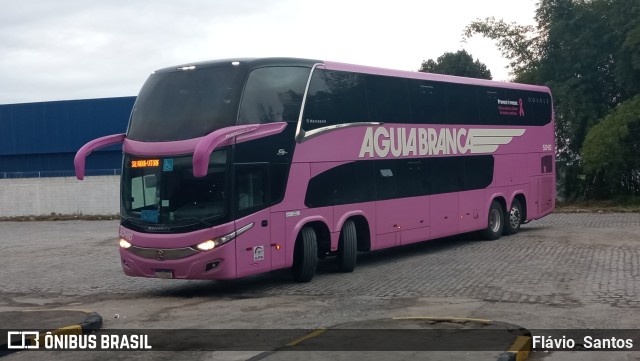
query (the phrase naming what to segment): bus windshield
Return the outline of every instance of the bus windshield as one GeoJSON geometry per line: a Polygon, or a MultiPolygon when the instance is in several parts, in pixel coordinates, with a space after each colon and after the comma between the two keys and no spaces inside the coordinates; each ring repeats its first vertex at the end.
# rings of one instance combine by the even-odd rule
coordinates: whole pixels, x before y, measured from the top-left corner
{"type": "Polygon", "coordinates": [[[122,199],[122,219],[135,226],[142,227],[148,230],[169,231],[174,228],[186,227],[218,224],[228,217],[228,184],[227,180],[228,170],[227,149],[212,152],[207,176],[200,178],[193,177],[191,156],[173,157],[143,158],[125,155],[121,185],[122,199]]]}
{"type": "Polygon", "coordinates": [[[229,64],[211,67],[195,68],[187,67],[186,70],[164,71],[152,74],[145,83],[138,96],[132,112],[127,138],[142,141],[175,141],[200,137],[220,128],[235,125],[236,121],[239,98],[243,83],[242,67],[229,64]]]}

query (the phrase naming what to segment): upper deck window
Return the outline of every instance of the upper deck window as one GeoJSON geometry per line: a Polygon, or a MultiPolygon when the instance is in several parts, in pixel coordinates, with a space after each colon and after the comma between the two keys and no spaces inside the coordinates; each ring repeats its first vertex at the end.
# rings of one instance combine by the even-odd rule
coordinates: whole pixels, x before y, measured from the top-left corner
{"type": "Polygon", "coordinates": [[[217,129],[236,124],[237,106],[243,78],[241,67],[229,64],[219,66],[155,73],[150,76],[141,90],[133,109],[127,136],[129,139],[145,141],[170,141],[190,139],[203,136],[217,129]]]}
{"type": "Polygon", "coordinates": [[[323,70],[315,70],[310,83],[302,121],[302,129],[311,130],[332,125],[356,122],[365,122],[369,120],[365,87],[365,75],[354,73],[323,70]]]}
{"type": "Polygon", "coordinates": [[[246,124],[280,122],[297,122],[299,115],[303,96],[310,69],[303,67],[266,67],[253,70],[249,76],[244,90],[238,118],[238,124],[246,124]]]}

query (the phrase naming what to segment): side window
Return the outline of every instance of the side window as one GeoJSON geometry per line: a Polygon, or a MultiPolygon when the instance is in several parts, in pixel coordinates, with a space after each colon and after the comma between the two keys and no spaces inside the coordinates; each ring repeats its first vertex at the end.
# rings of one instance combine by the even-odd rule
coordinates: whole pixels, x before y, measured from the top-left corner
{"type": "Polygon", "coordinates": [[[546,155],[541,158],[541,173],[552,173],[553,171],[553,160],[551,155],[546,155]]]}
{"type": "Polygon", "coordinates": [[[310,69],[301,67],[266,67],[253,70],[249,76],[244,90],[240,107],[238,124],[244,124],[279,122],[296,122],[298,119],[303,96],[310,69]]]}
{"type": "Polygon", "coordinates": [[[334,195],[336,204],[346,204],[371,201],[375,193],[374,184],[370,181],[372,173],[372,163],[367,161],[351,163],[338,167],[331,176],[335,185],[334,189],[335,191],[334,195]]]}
{"type": "Polygon", "coordinates": [[[267,164],[252,164],[250,165],[237,165],[235,177],[236,181],[235,189],[236,197],[235,203],[238,216],[242,216],[265,207],[268,205],[268,191],[267,164]]]}
{"type": "Polygon", "coordinates": [[[398,197],[407,197],[420,196],[430,194],[430,187],[428,181],[427,167],[428,163],[420,159],[409,159],[405,160],[400,160],[398,168],[398,197]]]}
{"type": "Polygon", "coordinates": [[[472,85],[449,83],[445,83],[445,100],[447,112],[446,124],[479,124],[479,117],[477,93],[477,87],[472,85]]]}
{"type": "Polygon", "coordinates": [[[410,103],[407,83],[407,79],[386,76],[372,75],[366,75],[366,84],[367,102],[369,106],[369,120],[377,122],[400,123],[410,123],[410,103]]]}
{"type": "Polygon", "coordinates": [[[332,125],[348,123],[368,121],[368,116],[365,92],[365,83],[363,74],[323,70],[319,69],[313,72],[302,120],[302,129],[311,130],[332,125]]]}
{"type": "Polygon", "coordinates": [[[309,207],[315,207],[373,201],[375,194],[374,182],[371,182],[374,162],[366,161],[359,161],[338,166],[316,176],[312,178],[309,184],[305,200],[305,204],[309,207]]]}
{"type": "Polygon", "coordinates": [[[131,190],[132,200],[131,209],[138,210],[148,206],[156,205],[157,201],[156,197],[157,193],[157,183],[155,173],[143,176],[131,178],[131,190]]]}
{"type": "Polygon", "coordinates": [[[471,156],[463,157],[464,161],[464,190],[470,190],[486,188],[492,183],[494,170],[494,157],[491,155],[477,155],[475,156],[471,156]]]}
{"type": "Polygon", "coordinates": [[[392,199],[398,197],[397,186],[397,178],[398,178],[395,159],[388,161],[376,161],[376,191],[378,200],[392,199]]]}
{"type": "Polygon", "coordinates": [[[441,124],[446,122],[446,113],[445,108],[443,83],[428,81],[410,79],[408,82],[411,105],[411,122],[415,124],[441,124]]]}
{"type": "Polygon", "coordinates": [[[270,193],[269,197],[269,201],[271,204],[280,201],[283,197],[285,192],[287,181],[289,165],[285,164],[275,164],[270,164],[269,169],[270,193]]]}
{"type": "Polygon", "coordinates": [[[434,194],[454,192],[460,191],[464,189],[464,162],[463,157],[440,157],[436,158],[431,158],[431,170],[430,175],[434,194]]]}
{"type": "Polygon", "coordinates": [[[548,93],[518,90],[514,89],[494,88],[481,88],[479,91],[479,110],[482,122],[486,124],[509,125],[528,125],[541,126],[549,123],[551,119],[551,99],[548,93]]]}

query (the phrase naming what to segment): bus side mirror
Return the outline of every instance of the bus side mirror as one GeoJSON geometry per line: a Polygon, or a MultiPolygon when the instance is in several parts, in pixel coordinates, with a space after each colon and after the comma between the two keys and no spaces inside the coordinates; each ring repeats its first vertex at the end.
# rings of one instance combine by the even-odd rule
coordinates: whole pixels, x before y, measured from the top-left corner
{"type": "Polygon", "coordinates": [[[275,122],[277,123],[259,124],[251,124],[227,127],[214,131],[203,137],[201,139],[196,146],[193,155],[193,173],[195,177],[203,177],[207,175],[209,166],[209,162],[211,154],[216,147],[231,144],[234,137],[236,143],[264,137],[282,132],[287,126],[287,122],[275,122]]]}
{"type": "Polygon", "coordinates": [[[259,128],[259,125],[241,125],[223,128],[212,132],[202,138],[195,148],[193,156],[193,173],[195,177],[202,177],[207,176],[210,156],[214,149],[234,137],[241,134],[253,131],[259,128]]]}
{"type": "Polygon", "coordinates": [[[84,179],[85,171],[85,165],[86,157],[90,154],[95,150],[115,144],[123,143],[125,138],[125,134],[124,133],[120,134],[116,134],[102,137],[91,141],[86,144],[79,149],[74,158],[74,166],[77,179],[82,180],[84,179]]]}

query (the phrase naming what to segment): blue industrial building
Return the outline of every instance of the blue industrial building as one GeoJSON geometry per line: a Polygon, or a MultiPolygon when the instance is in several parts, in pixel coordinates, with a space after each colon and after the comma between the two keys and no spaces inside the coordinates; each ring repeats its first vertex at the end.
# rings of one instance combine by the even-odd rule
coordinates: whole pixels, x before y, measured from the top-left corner
{"type": "MultiPolygon", "coordinates": [[[[74,176],[73,159],[76,151],[87,142],[101,136],[125,132],[131,111],[136,98],[132,97],[110,98],[44,102],[0,105],[0,178],[44,177],[57,176],[74,176]]],[[[86,165],[87,175],[119,174],[122,160],[121,146],[114,146],[96,151],[88,157],[86,165]]]]}

